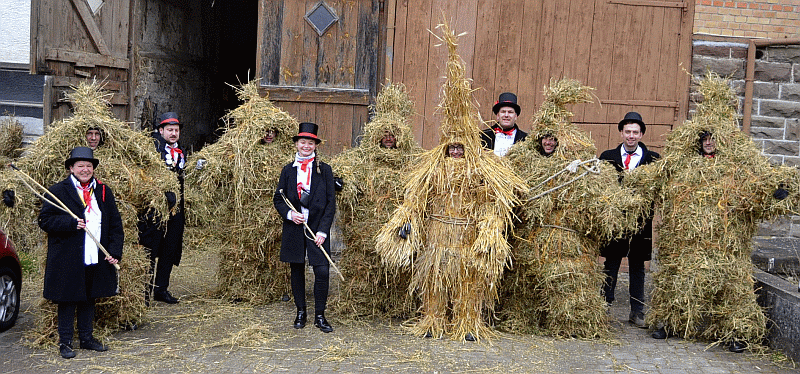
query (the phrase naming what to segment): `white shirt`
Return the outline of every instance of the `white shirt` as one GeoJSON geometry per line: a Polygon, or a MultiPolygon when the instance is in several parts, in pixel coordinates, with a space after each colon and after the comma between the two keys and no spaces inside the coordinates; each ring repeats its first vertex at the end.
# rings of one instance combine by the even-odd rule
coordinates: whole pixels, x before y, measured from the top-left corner
{"type": "Polygon", "coordinates": [[[631,154],[631,158],[629,164],[627,168],[625,168],[625,161],[627,157],[628,153],[625,148],[624,145],[620,147],[621,151],[621,155],[622,165],[624,169],[628,170],[632,170],[636,168],[641,160],[643,153],[642,148],[637,144],[636,150],[631,154]]]}
{"type": "Polygon", "coordinates": [[[506,155],[511,147],[513,146],[516,133],[516,129],[515,128],[511,135],[507,135],[501,132],[495,133],[495,138],[494,147],[493,151],[497,156],[502,157],[506,155]]]}
{"type": "MultiPolygon", "coordinates": [[[[175,165],[175,161],[173,158],[171,150],[174,148],[179,149],[177,142],[171,145],[168,142],[165,146],[166,155],[165,153],[165,162],[167,166],[174,167],[175,165]]],[[[180,156],[177,152],[175,157],[178,158],[177,167],[180,169],[184,169],[185,163],[185,157],[181,152],[180,156]]]]}
{"type": "MultiPolygon", "coordinates": [[[[99,242],[101,238],[101,231],[102,215],[97,202],[96,195],[93,190],[89,203],[85,202],[84,217],[86,228],[99,242]]],[[[99,248],[95,242],[87,232],[84,236],[84,263],[87,265],[97,264],[99,259],[99,248]]],[[[80,199],[83,200],[83,191],[80,186],[80,182],[73,176],[70,177],[80,199]]],[[[94,178],[89,186],[94,190],[96,186],[94,178]]]]}

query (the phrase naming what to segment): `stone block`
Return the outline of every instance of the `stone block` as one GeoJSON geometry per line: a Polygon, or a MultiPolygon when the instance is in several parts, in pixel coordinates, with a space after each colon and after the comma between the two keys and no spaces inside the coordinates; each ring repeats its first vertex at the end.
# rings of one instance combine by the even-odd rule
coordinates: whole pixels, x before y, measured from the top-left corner
{"type": "Polygon", "coordinates": [[[790,45],[788,46],[772,46],[766,49],[766,59],[771,62],[777,62],[800,63],[800,48],[794,45],[790,45]]]}
{"type": "Polygon", "coordinates": [[[770,140],[764,140],[764,146],[763,153],[767,155],[792,156],[798,156],[800,149],[797,142],[780,141],[770,140]]]}
{"type": "MultiPolygon", "coordinates": [[[[753,90],[753,94],[754,98],[769,99],[779,99],[779,94],[781,86],[777,83],[765,82],[754,82],[753,90]]],[[[742,94],[740,95],[744,95],[744,88],[742,94]]]]}
{"type": "Polygon", "coordinates": [[[794,118],[790,118],[786,120],[784,139],[791,141],[796,141],[800,140],[800,119],[794,118]]]}
{"type": "Polygon", "coordinates": [[[762,116],[773,117],[796,118],[800,118],[800,103],[780,100],[759,100],[759,110],[758,115],[762,116]]]}
{"type": "Polygon", "coordinates": [[[692,75],[704,76],[707,69],[713,71],[721,76],[728,77],[732,79],[744,79],[745,73],[745,60],[735,59],[713,58],[698,56],[694,56],[692,63],[692,75]]]}
{"type": "Polygon", "coordinates": [[[754,139],[777,140],[784,140],[784,129],[780,128],[772,128],[750,127],[750,134],[754,139]]]}
{"type": "Polygon", "coordinates": [[[722,58],[730,58],[731,52],[730,45],[719,43],[715,43],[695,42],[692,48],[692,54],[696,56],[700,56],[722,58]]]}
{"type": "Polygon", "coordinates": [[[751,127],[758,127],[779,128],[783,128],[785,125],[785,119],[783,118],[770,117],[756,116],[751,116],[751,127]]]}
{"type": "Polygon", "coordinates": [[[800,167],[800,157],[784,157],[783,163],[782,164],[783,166],[794,167],[800,167]]]}
{"type": "Polygon", "coordinates": [[[797,284],[791,283],[777,276],[757,270],[754,273],[758,304],[765,308],[769,324],[769,328],[767,340],[770,347],[782,352],[795,361],[800,360],[800,318],[796,318],[800,313],[800,298],[797,291],[797,284]]]}
{"type": "Polygon", "coordinates": [[[792,78],[792,63],[778,63],[759,61],[755,61],[754,77],[755,81],[768,82],[790,82],[792,78]]]}
{"type": "MultiPolygon", "coordinates": [[[[792,222],[790,216],[781,216],[770,222],[763,222],[758,225],[757,236],[772,237],[783,237],[788,235],[791,229],[792,222]]],[[[756,240],[756,247],[758,248],[762,245],[761,241],[756,240]]]]}
{"type": "Polygon", "coordinates": [[[784,100],[795,101],[800,101],[800,84],[780,84],[780,99],[784,100]]]}

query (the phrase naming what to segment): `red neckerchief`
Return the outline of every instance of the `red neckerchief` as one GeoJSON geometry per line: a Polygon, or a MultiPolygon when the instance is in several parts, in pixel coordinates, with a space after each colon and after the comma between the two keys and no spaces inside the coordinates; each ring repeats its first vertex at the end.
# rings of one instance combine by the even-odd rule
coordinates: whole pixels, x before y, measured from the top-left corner
{"type": "Polygon", "coordinates": [[[183,156],[182,152],[179,148],[175,147],[171,147],[170,150],[171,155],[174,165],[178,165],[180,160],[179,158],[176,158],[176,154],[180,155],[181,157],[183,156]]]}
{"type": "Polygon", "coordinates": [[[77,187],[82,191],[84,206],[87,207],[86,213],[91,211],[91,202],[92,194],[93,190],[91,182],[89,182],[85,184],[81,182],[79,183],[81,184],[77,187]]]}
{"type": "Polygon", "coordinates": [[[314,161],[315,158],[313,157],[302,161],[300,161],[300,166],[302,171],[305,172],[306,172],[307,167],[310,162],[314,161]]]}
{"type": "Polygon", "coordinates": [[[515,130],[516,130],[516,126],[515,126],[508,130],[503,130],[502,127],[498,126],[497,127],[493,127],[493,131],[497,134],[498,133],[502,133],[508,136],[512,136],[513,135],[515,130]]]}
{"type": "MultiPolygon", "coordinates": [[[[309,186],[312,172],[308,172],[307,175],[307,179],[305,183],[299,182],[297,184],[297,188],[298,198],[302,198],[302,191],[304,190],[303,186],[309,186]]],[[[300,168],[303,173],[306,173],[309,164],[314,161],[315,157],[310,157],[310,158],[300,161],[300,168]]]]}

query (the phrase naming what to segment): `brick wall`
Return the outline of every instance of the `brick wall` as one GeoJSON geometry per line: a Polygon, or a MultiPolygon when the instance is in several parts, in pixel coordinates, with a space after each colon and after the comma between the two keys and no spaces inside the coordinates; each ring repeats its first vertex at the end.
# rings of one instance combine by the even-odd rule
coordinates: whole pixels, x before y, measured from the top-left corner
{"type": "Polygon", "coordinates": [[[728,36],[768,38],[792,38],[800,35],[800,0],[769,0],[747,1],[695,0],[694,33],[728,36]]]}
{"type": "MultiPolygon", "coordinates": [[[[761,47],[756,52],[753,101],[750,132],[754,142],[761,148],[762,152],[772,163],[790,166],[800,166],[800,46],[796,45],[761,47]]],[[[744,99],[745,87],[744,80],[746,71],[748,39],[729,38],[725,41],[700,40],[696,38],[693,43],[692,76],[701,77],[708,68],[722,76],[730,77],[741,103],[744,99]]],[[[758,236],[800,238],[800,216],[786,216],[760,227],[758,236]]],[[[739,111],[742,115],[742,106],[740,102],[739,111]]]]}

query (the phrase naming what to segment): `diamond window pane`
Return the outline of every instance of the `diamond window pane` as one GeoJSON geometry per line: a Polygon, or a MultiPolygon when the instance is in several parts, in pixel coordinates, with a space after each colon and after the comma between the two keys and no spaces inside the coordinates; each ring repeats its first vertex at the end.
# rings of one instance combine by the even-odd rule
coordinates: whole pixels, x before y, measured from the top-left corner
{"type": "Polygon", "coordinates": [[[314,6],[304,17],[311,26],[315,29],[319,36],[322,36],[332,25],[338,21],[338,18],[333,10],[323,1],[321,1],[314,6]]]}

